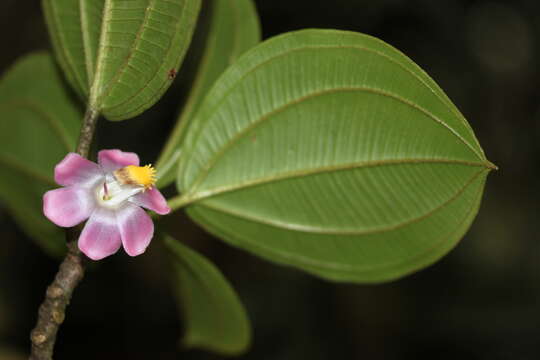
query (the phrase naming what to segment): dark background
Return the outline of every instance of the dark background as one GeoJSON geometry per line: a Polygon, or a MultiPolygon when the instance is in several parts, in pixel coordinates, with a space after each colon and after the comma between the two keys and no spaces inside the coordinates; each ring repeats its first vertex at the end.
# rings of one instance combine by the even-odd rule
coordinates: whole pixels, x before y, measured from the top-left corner
{"type": "MultiPolygon", "coordinates": [[[[388,284],[364,286],[329,283],[285,267],[276,266],[212,238],[183,216],[173,222],[177,236],[212,259],[236,288],[249,313],[254,330],[253,348],[242,359],[272,360],[277,359],[540,359],[540,240],[538,235],[539,205],[539,76],[540,2],[533,0],[512,1],[356,0],[313,1],[309,0],[256,0],[265,38],[296,29],[313,27],[355,30],[379,37],[406,53],[436,80],[469,120],[489,159],[501,168],[489,176],[480,214],[458,247],[436,264],[416,274],[388,284]]],[[[57,343],[55,359],[220,359],[202,351],[178,351],[178,341],[183,327],[167,284],[168,272],[160,246],[156,240],[144,256],[132,259],[121,252],[91,268],[75,293],[57,343]]],[[[58,260],[49,258],[21,231],[0,207],[0,360],[24,359],[29,347],[28,337],[45,289],[57,270],[58,260]]],[[[101,122],[97,140],[100,148],[115,147],[140,153],[144,161],[154,161],[188,89],[196,61],[199,35],[183,69],[169,92],[155,107],[136,119],[119,123],[101,122]]],[[[19,57],[35,49],[50,48],[38,1],[1,0],[0,5],[1,72],[19,57]]]]}

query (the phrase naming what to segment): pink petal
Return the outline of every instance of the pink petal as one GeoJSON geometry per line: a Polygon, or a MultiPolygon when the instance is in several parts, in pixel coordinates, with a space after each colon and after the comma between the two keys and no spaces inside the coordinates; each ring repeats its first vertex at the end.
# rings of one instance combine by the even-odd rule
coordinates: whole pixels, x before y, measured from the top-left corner
{"type": "Polygon", "coordinates": [[[110,209],[100,208],[98,207],[92,214],[85,226],[79,238],[78,245],[80,250],[88,257],[93,260],[99,260],[104,258],[117,252],[121,245],[121,235],[117,223],[115,211],[110,209]]]}
{"type": "Polygon", "coordinates": [[[105,172],[111,172],[120,168],[130,165],[134,165],[139,166],[139,159],[137,154],[129,152],[124,152],[115,148],[110,150],[103,150],[99,151],[98,156],[98,162],[101,166],[105,172]]]}
{"type": "Polygon", "coordinates": [[[45,216],[54,223],[59,226],[66,227],[71,227],[76,225],[87,219],[95,208],[95,200],[90,190],[86,188],[73,186],[52,190],[45,193],[43,197],[43,211],[45,216]]]}
{"type": "Polygon", "coordinates": [[[131,198],[130,201],[137,205],[153,211],[161,215],[168,214],[171,210],[162,194],[154,187],[150,189],[143,192],[139,193],[131,198]]]}
{"type": "Polygon", "coordinates": [[[127,203],[127,205],[117,212],[117,220],[121,235],[123,246],[127,254],[131,256],[136,256],[144,253],[152,238],[154,230],[153,222],[143,209],[135,205],[127,203]]]}
{"type": "Polygon", "coordinates": [[[68,186],[72,185],[85,186],[92,186],[105,177],[102,170],[96,163],[90,161],[75,153],[68,153],[62,161],[56,165],[54,175],[55,173],[55,180],[59,185],[68,186]]]}

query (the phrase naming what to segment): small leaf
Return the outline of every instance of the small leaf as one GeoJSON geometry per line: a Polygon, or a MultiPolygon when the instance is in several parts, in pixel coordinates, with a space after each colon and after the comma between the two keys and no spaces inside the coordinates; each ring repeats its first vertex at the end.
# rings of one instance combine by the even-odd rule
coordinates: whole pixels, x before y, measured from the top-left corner
{"type": "Polygon", "coordinates": [[[358,33],[330,30],[305,30],[276,37],[250,50],[225,72],[207,96],[189,130],[180,160],[177,187],[183,195],[179,203],[188,205],[187,213],[203,226],[227,242],[279,263],[290,265],[334,281],[377,282],[398,278],[431,264],[453,248],[469,227],[478,209],[487,173],[494,167],[486,158],[468,123],[433,80],[405,55],[380,40],[358,33]]]}
{"type": "Polygon", "coordinates": [[[212,0],[210,26],[204,52],[202,57],[193,88],[174,129],[157,163],[157,167],[160,171],[158,187],[162,187],[172,182],[176,176],[178,159],[175,155],[179,153],[187,129],[202,100],[216,80],[223,72],[229,66],[243,53],[260,42],[260,25],[256,9],[251,0],[212,0]]]}
{"type": "Polygon", "coordinates": [[[88,100],[90,108],[102,113],[110,120],[121,120],[136,116],[154,104],[171,84],[170,73],[177,70],[189,45],[200,7],[200,0],[43,0],[43,6],[49,31],[57,57],[70,83],[83,98],[88,100]]]}
{"type": "Polygon", "coordinates": [[[184,321],[186,325],[183,343],[186,347],[200,348],[224,354],[235,355],[244,352],[249,345],[251,338],[250,324],[244,309],[237,295],[224,277],[214,265],[201,255],[178,242],[172,238],[168,237],[164,240],[171,251],[175,272],[174,283],[175,291],[179,299],[184,316],[184,321]]]}
{"type": "Polygon", "coordinates": [[[26,233],[51,253],[58,253],[65,249],[64,231],[45,218],[42,211],[42,197],[45,191],[55,187],[53,176],[53,168],[69,151],[74,151],[79,132],[82,114],[73,102],[63,85],[61,77],[56,68],[52,57],[45,53],[34,53],[19,60],[0,80],[0,157],[0,163],[2,167],[2,176],[0,176],[0,197],[16,220],[26,233]]]}

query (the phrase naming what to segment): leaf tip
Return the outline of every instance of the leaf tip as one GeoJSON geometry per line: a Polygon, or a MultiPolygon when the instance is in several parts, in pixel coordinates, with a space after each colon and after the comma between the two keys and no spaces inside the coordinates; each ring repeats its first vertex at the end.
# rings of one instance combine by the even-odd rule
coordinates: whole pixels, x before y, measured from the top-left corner
{"type": "Polygon", "coordinates": [[[489,161],[486,162],[486,166],[490,171],[493,170],[497,171],[499,170],[498,166],[497,166],[489,161]]]}

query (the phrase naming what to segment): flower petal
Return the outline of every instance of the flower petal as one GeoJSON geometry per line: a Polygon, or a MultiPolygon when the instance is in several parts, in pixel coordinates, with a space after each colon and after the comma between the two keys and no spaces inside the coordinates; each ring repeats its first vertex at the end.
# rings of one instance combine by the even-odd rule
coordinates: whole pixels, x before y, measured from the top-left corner
{"type": "Polygon", "coordinates": [[[121,245],[121,237],[114,210],[102,208],[96,208],[84,228],[79,238],[78,245],[80,250],[88,257],[93,260],[99,260],[104,258],[117,252],[121,245]]]}
{"type": "Polygon", "coordinates": [[[153,222],[143,209],[135,205],[129,203],[117,212],[117,220],[121,235],[123,246],[127,254],[131,256],[136,256],[144,253],[152,238],[154,230],[153,222]]]}
{"type": "Polygon", "coordinates": [[[46,192],[43,197],[43,211],[45,216],[54,223],[59,226],[66,227],[71,227],[76,225],[87,219],[91,214],[95,207],[95,199],[89,189],[81,187],[72,186],[53,190],[46,192]]]}
{"type": "Polygon", "coordinates": [[[130,165],[134,165],[139,166],[139,159],[137,154],[129,152],[124,152],[115,148],[110,150],[103,150],[99,151],[98,156],[98,162],[101,166],[105,172],[111,172],[120,168],[130,165]]]}
{"type": "Polygon", "coordinates": [[[74,153],[68,153],[62,161],[56,165],[54,173],[56,183],[60,185],[67,186],[75,185],[80,186],[91,186],[102,180],[104,178],[104,174],[100,166],[95,163],[84,158],[78,154],[74,153]]]}
{"type": "Polygon", "coordinates": [[[137,205],[153,211],[160,215],[164,215],[169,213],[171,209],[168,205],[166,200],[163,196],[160,191],[154,187],[137,194],[129,199],[130,201],[137,205]]]}

